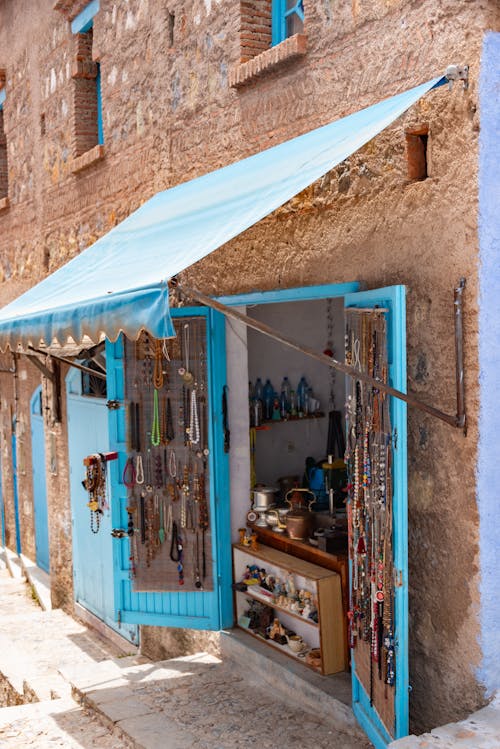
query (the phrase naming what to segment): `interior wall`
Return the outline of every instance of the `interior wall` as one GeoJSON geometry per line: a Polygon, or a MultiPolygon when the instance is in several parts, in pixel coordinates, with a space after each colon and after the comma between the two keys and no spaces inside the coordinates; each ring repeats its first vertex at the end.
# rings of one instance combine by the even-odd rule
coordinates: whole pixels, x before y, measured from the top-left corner
{"type": "MultiPolygon", "coordinates": [[[[280,393],[283,377],[288,376],[292,389],[296,390],[301,377],[305,376],[315,398],[320,401],[320,410],[325,413],[325,419],[294,421],[272,424],[268,430],[257,431],[256,450],[256,473],[258,482],[275,485],[279,477],[287,475],[303,475],[306,457],[311,456],[318,460],[326,457],[330,379],[330,371],[309,357],[253,330],[248,330],[248,378],[253,384],[260,375],[263,385],[269,377],[276,392],[280,393]]],[[[259,305],[249,309],[249,315],[321,353],[325,350],[328,337],[326,300],[316,300],[259,305]]],[[[333,342],[335,355],[343,360],[343,299],[333,299],[331,305],[334,319],[333,342]]],[[[334,390],[336,408],[344,413],[344,378],[336,375],[334,390]]]]}
{"type": "MultiPolygon", "coordinates": [[[[248,375],[247,327],[242,323],[226,318],[226,343],[228,399],[228,414],[231,446],[229,455],[230,477],[231,531],[233,543],[238,540],[238,528],[246,527],[246,515],[250,508],[250,464],[249,441],[249,418],[247,389],[246,384],[248,375]]],[[[241,307],[237,310],[246,313],[246,307],[241,307]]]]}

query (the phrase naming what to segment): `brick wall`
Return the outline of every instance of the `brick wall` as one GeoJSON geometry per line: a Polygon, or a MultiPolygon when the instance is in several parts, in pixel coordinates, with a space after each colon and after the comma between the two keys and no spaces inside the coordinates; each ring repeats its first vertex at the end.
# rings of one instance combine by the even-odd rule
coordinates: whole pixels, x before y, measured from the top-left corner
{"type": "Polygon", "coordinates": [[[8,173],[7,150],[7,144],[4,127],[4,119],[3,110],[0,108],[0,199],[8,195],[8,173]]]}
{"type": "Polygon", "coordinates": [[[241,47],[240,62],[246,62],[262,52],[270,48],[272,39],[272,0],[242,0],[240,4],[240,43],[241,47]]]}
{"type": "Polygon", "coordinates": [[[97,116],[98,100],[96,80],[98,72],[98,64],[92,59],[93,32],[91,28],[88,32],[74,35],[75,52],[72,71],[72,77],[74,82],[73,95],[73,122],[72,145],[73,156],[77,157],[93,148],[98,142],[98,133],[97,116]]]}

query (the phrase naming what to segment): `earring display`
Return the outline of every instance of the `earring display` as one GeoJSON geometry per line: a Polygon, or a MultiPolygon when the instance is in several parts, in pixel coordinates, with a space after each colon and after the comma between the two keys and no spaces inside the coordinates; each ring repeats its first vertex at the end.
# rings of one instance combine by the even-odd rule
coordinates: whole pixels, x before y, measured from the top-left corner
{"type": "Polygon", "coordinates": [[[206,327],[204,319],[195,317],[175,319],[176,339],[156,340],[144,331],[136,342],[125,341],[125,396],[127,403],[127,431],[128,453],[121,480],[127,489],[127,512],[129,516],[130,560],[129,568],[134,592],[171,591],[213,591],[211,530],[209,503],[210,498],[206,327]]]}

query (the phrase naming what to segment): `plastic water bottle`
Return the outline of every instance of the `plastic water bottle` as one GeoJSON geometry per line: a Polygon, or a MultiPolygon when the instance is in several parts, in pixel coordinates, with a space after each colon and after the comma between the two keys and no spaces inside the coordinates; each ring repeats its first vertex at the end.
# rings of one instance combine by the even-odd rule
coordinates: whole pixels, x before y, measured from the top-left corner
{"type": "Polygon", "coordinates": [[[282,399],[284,395],[285,408],[287,413],[290,411],[290,402],[291,386],[288,377],[285,376],[282,382],[281,387],[281,391],[282,399]]]}
{"type": "Polygon", "coordinates": [[[305,402],[305,396],[308,389],[308,385],[305,376],[302,376],[298,385],[297,390],[297,408],[299,415],[306,413],[305,402]]]}
{"type": "Polygon", "coordinates": [[[263,391],[264,409],[264,418],[269,421],[272,417],[273,405],[274,393],[274,389],[272,384],[269,378],[268,378],[265,383],[263,391]]]}
{"type": "Polygon", "coordinates": [[[255,383],[255,386],[253,395],[255,399],[262,401],[263,399],[263,387],[262,382],[260,377],[258,377],[255,383]]]}

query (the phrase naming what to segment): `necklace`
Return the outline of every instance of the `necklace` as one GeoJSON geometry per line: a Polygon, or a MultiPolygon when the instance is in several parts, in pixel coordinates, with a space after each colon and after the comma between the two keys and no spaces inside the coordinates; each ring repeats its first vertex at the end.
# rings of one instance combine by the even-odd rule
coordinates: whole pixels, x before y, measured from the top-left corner
{"type": "Polygon", "coordinates": [[[134,466],[134,462],[132,457],[128,457],[123,471],[122,480],[123,484],[129,489],[133,488],[136,482],[136,471],[134,466]]]}
{"type": "Polygon", "coordinates": [[[158,397],[158,391],[155,386],[153,393],[153,418],[151,434],[151,441],[152,445],[156,447],[159,446],[161,437],[160,436],[159,406],[158,397]]]}
{"type": "Polygon", "coordinates": [[[155,354],[154,363],[153,382],[155,389],[162,389],[164,382],[163,366],[162,355],[162,343],[159,339],[155,339],[155,354]]]}
{"type": "Polygon", "coordinates": [[[136,483],[140,485],[144,483],[144,472],[142,455],[138,454],[136,458],[136,483]]]}
{"type": "Polygon", "coordinates": [[[190,441],[191,445],[197,445],[200,441],[200,429],[198,412],[197,399],[197,392],[195,388],[191,392],[190,415],[190,422],[189,433],[190,441]]]}

